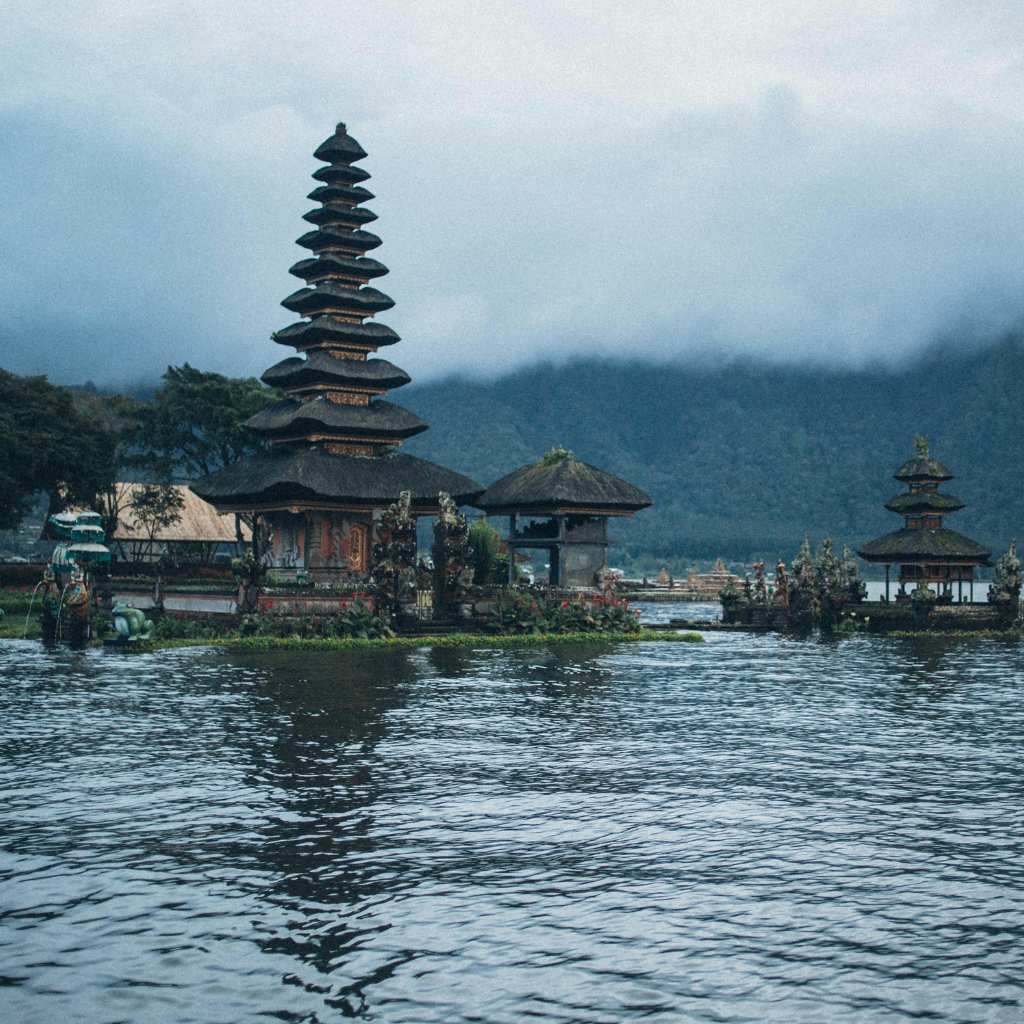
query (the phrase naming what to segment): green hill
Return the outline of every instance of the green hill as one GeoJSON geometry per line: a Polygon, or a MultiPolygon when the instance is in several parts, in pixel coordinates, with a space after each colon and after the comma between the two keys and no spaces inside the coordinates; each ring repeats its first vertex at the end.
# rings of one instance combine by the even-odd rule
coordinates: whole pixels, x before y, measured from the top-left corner
{"type": "Polygon", "coordinates": [[[828,535],[851,545],[897,526],[898,520],[880,506],[900,488],[890,475],[909,453],[914,433],[930,437],[933,451],[958,476],[948,489],[968,503],[950,524],[998,550],[1024,531],[1024,443],[1021,435],[1024,370],[1024,342],[1017,336],[980,351],[935,350],[898,369],[839,372],[735,363],[713,369],[587,360],[537,365],[490,382],[451,378],[405,388],[395,398],[431,423],[431,430],[408,443],[407,450],[464,471],[487,483],[560,443],[587,460],[649,490],[656,506],[615,527],[614,563],[647,572],[664,563],[678,570],[691,560],[791,557],[806,532],[816,539],[828,535]]]}

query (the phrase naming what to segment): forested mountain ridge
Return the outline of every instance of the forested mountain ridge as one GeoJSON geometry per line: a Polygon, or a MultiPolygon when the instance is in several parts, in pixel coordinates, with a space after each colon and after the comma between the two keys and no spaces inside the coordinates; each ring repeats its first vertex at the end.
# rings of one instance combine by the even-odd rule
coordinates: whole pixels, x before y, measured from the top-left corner
{"type": "Polygon", "coordinates": [[[738,561],[792,556],[804,535],[853,545],[900,525],[881,505],[901,488],[891,475],[909,454],[915,433],[930,437],[934,454],[957,474],[947,489],[968,503],[948,524],[999,550],[1024,531],[1024,444],[1021,439],[1024,343],[1016,336],[980,351],[936,350],[896,370],[839,371],[733,364],[715,369],[589,360],[537,365],[489,382],[450,378],[404,388],[398,400],[426,420],[432,429],[408,442],[405,449],[467,473],[486,484],[558,444],[650,491],[656,505],[612,529],[618,543],[613,562],[649,570],[664,562],[679,569],[689,560],[721,556],[738,561]]]}

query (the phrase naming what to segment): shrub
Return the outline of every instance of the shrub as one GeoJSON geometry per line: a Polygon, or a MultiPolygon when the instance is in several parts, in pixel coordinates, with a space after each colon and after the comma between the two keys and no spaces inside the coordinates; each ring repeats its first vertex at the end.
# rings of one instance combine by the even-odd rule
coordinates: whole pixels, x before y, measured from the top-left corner
{"type": "Polygon", "coordinates": [[[545,634],[605,632],[625,633],[639,631],[638,613],[629,609],[627,601],[590,595],[566,597],[533,592],[508,592],[500,597],[496,606],[496,615],[490,626],[493,631],[506,634],[545,634]]]}

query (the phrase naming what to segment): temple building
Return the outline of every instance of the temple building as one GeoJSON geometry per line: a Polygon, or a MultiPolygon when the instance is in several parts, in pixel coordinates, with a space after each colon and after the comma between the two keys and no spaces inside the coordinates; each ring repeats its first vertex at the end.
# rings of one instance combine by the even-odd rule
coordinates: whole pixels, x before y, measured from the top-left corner
{"type": "MultiPolygon", "coordinates": [[[[491,515],[510,516],[510,529],[506,543],[513,556],[523,550],[544,550],[548,553],[549,585],[568,588],[592,588],[600,582],[600,575],[607,566],[609,517],[628,517],[653,503],[644,491],[618,477],[583,462],[564,449],[555,449],[537,462],[518,469],[492,484],[475,504],[491,515]]],[[[509,560],[511,583],[516,559],[512,556],[509,560]]]]}
{"type": "Polygon", "coordinates": [[[372,318],[394,305],[389,297],[369,284],[387,273],[386,266],[365,254],[381,245],[381,239],[364,228],[377,217],[362,204],[374,196],[362,184],[371,176],[356,164],[368,155],[339,123],[334,134],[315,150],[315,157],[327,164],[312,174],[318,184],[308,196],[319,205],[303,216],[314,227],[296,241],[311,253],[289,269],[304,285],[281,302],[302,319],[273,334],[273,340],[299,352],[269,367],[262,379],[285,396],[250,419],[248,425],[267,439],[269,451],[193,483],[192,490],[222,512],[244,513],[260,523],[266,563],[283,573],[304,571],[311,580],[362,577],[369,571],[375,524],[382,510],[409,490],[415,514],[436,514],[439,492],[447,492],[459,504],[469,503],[484,489],[475,481],[443,467],[398,451],[404,440],[427,429],[426,422],[381,397],[411,380],[403,370],[375,353],[400,341],[396,332],[372,318]]]}
{"type": "Polygon", "coordinates": [[[973,584],[976,567],[989,565],[990,552],[974,541],[944,526],[944,516],[964,508],[963,501],[939,491],[939,486],[952,479],[954,474],[930,455],[927,440],[918,436],[915,440],[915,454],[895,473],[895,478],[907,486],[907,490],[889,500],[884,507],[904,517],[903,528],[866,543],[857,552],[867,562],[885,564],[886,582],[885,599],[890,599],[890,571],[893,564],[899,567],[900,594],[906,594],[906,585],[935,585],[940,597],[952,598],[954,586],[960,601],[964,599],[964,582],[969,583],[969,598],[973,601],[973,584]]]}

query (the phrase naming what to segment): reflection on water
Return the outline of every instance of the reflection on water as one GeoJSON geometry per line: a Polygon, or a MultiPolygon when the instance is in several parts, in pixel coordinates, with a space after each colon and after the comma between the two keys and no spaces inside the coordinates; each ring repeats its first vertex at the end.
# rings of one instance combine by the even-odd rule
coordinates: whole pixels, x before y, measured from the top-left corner
{"type": "Polygon", "coordinates": [[[0,643],[0,1013],[11,1021],[394,1021],[1016,1021],[1024,1018],[1018,974],[1024,922],[1021,648],[1019,641],[867,638],[804,642],[769,636],[711,635],[707,644],[332,653],[179,651],[147,656],[53,652],[22,642],[0,643]]]}

